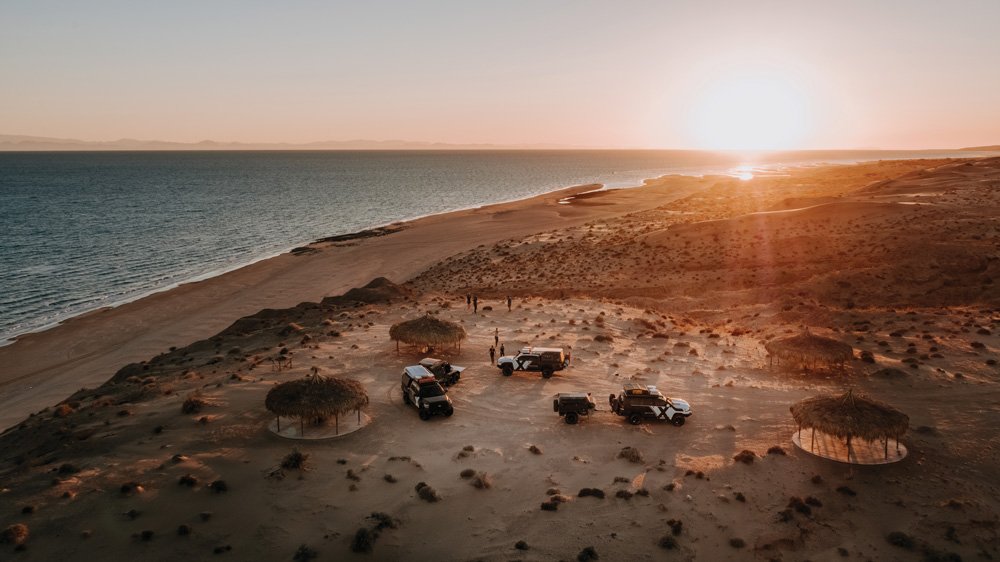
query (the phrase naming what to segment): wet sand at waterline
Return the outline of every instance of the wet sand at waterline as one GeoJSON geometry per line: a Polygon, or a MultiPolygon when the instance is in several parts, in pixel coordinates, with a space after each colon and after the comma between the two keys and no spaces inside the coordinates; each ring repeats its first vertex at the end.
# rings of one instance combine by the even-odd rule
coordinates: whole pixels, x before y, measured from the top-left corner
{"type": "Polygon", "coordinates": [[[900,161],[805,169],[753,180],[667,177],[638,189],[580,195],[561,205],[560,200],[584,188],[500,206],[421,219],[385,236],[330,242],[73,321],[1,349],[8,431],[0,437],[4,505],[0,528],[22,523],[31,531],[21,558],[40,560],[79,554],[97,557],[287,559],[313,549],[321,559],[573,560],[589,546],[604,559],[967,559],[1000,555],[997,454],[1000,419],[996,353],[1000,320],[996,217],[1000,215],[1000,160],[900,161]],[[852,467],[807,454],[793,446],[790,404],[818,393],[840,393],[850,388],[891,404],[910,416],[906,458],[892,465],[852,467]],[[274,384],[308,375],[312,367],[364,383],[369,396],[369,425],[332,441],[293,442],[271,434],[263,397],[274,384]],[[389,326],[427,312],[462,325],[469,336],[460,349],[437,349],[434,354],[468,368],[450,392],[455,416],[421,421],[399,394],[399,372],[423,354],[388,340],[389,326]],[[763,342],[807,330],[852,345],[856,357],[843,368],[812,370],[769,366],[763,342]],[[694,414],[683,427],[653,421],[634,426],[608,411],[607,398],[627,381],[651,385],[691,403],[694,414]],[[508,352],[528,344],[572,348],[573,365],[547,380],[532,372],[502,377],[487,356],[496,329],[508,352]],[[591,391],[599,411],[567,426],[551,409],[555,393],[591,391]],[[327,298],[386,276],[363,302],[327,298]],[[294,448],[308,455],[304,470],[280,466],[294,448]],[[294,358],[290,368],[273,371],[270,360],[286,347],[294,358]],[[464,294],[479,295],[479,313],[467,309],[464,294]],[[197,411],[182,411],[190,396],[199,398],[197,411]]]}

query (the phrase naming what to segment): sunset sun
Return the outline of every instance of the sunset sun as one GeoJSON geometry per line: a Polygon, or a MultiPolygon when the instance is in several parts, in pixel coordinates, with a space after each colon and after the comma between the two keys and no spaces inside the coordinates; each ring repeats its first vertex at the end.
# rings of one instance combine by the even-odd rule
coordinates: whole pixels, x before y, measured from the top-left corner
{"type": "Polygon", "coordinates": [[[690,113],[690,124],[693,136],[701,147],[709,149],[734,150],[770,150],[798,148],[808,132],[809,111],[806,96],[791,82],[780,77],[766,76],[732,75],[720,78],[709,83],[700,94],[690,113]]]}

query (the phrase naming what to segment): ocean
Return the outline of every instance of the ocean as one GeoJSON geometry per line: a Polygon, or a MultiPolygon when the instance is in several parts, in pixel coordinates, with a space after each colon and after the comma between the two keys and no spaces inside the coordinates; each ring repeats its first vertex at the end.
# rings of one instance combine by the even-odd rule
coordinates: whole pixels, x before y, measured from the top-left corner
{"type": "Polygon", "coordinates": [[[187,282],[219,274],[321,238],[448,211],[525,198],[572,185],[599,183],[608,188],[630,187],[665,174],[745,174],[794,166],[882,159],[980,155],[953,151],[812,151],[768,154],[751,158],[734,154],[685,151],[314,151],[234,152],[0,152],[0,342],[102,307],[113,306],[187,282]]]}

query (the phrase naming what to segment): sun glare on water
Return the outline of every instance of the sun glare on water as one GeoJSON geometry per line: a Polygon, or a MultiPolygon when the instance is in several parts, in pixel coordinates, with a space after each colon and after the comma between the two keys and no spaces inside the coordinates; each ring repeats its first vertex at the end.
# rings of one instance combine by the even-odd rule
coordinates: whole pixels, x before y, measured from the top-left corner
{"type": "Polygon", "coordinates": [[[808,105],[805,95],[791,82],[776,76],[730,75],[709,83],[695,103],[690,114],[692,131],[697,141],[703,148],[722,150],[774,150],[799,148],[808,130],[808,105]]]}

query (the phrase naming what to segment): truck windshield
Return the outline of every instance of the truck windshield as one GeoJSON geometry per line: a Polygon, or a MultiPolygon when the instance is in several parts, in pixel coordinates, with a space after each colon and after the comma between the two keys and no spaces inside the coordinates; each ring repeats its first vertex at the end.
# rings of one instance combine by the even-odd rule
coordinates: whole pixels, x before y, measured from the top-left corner
{"type": "Polygon", "coordinates": [[[419,393],[420,397],[433,397],[440,396],[444,395],[444,392],[440,385],[434,384],[425,384],[420,386],[420,391],[419,393]]]}

